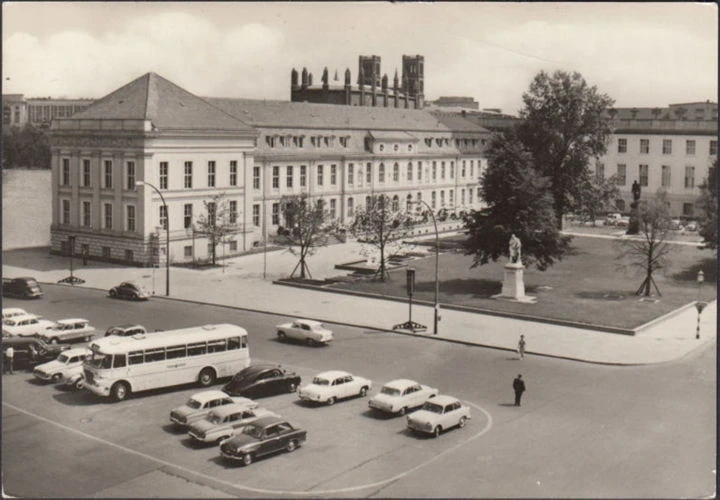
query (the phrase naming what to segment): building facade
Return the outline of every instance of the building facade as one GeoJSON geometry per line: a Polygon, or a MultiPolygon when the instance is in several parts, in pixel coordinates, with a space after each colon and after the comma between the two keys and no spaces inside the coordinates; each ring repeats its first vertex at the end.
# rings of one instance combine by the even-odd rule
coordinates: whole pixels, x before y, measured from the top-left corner
{"type": "Polygon", "coordinates": [[[73,99],[39,98],[25,98],[23,94],[4,94],[2,98],[3,102],[3,126],[15,126],[22,127],[28,123],[38,127],[48,128],[53,119],[67,118],[89,107],[94,101],[90,99],[73,99]]]}

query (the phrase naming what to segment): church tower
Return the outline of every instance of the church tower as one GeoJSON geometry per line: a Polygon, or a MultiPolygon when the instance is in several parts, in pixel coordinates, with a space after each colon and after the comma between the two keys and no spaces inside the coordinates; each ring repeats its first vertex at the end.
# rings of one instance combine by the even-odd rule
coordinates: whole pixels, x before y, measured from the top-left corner
{"type": "Polygon", "coordinates": [[[407,93],[410,97],[415,97],[417,109],[421,109],[424,105],[424,56],[419,55],[411,56],[403,55],[402,64],[402,71],[403,91],[407,93]]]}

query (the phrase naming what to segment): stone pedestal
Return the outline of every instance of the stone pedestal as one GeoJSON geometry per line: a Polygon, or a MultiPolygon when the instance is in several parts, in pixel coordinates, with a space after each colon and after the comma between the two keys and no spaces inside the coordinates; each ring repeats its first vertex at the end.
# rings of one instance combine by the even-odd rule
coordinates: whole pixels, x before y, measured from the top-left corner
{"type": "Polygon", "coordinates": [[[492,298],[509,300],[528,303],[535,303],[537,298],[525,295],[525,291],[523,274],[525,268],[522,263],[509,263],[504,266],[504,278],[501,293],[492,297],[492,298]]]}

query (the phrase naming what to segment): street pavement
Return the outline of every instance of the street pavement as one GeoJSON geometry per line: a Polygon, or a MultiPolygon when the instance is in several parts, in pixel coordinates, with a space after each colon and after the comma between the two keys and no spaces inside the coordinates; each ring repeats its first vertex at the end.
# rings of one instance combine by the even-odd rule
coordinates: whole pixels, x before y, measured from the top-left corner
{"type": "MultiPolygon", "coordinates": [[[[679,359],[704,346],[717,341],[716,301],[712,301],[700,315],[700,338],[696,339],[697,310],[692,304],[644,326],[632,336],[531,321],[445,309],[441,309],[437,335],[433,333],[433,307],[413,305],[413,321],[429,326],[425,333],[406,333],[436,341],[447,341],[491,348],[515,351],[520,334],[525,334],[527,356],[542,355],[595,363],[626,365],[660,363],[679,359]]],[[[408,317],[408,303],[298,288],[273,284],[273,280],[287,278],[297,264],[297,257],[288,250],[284,249],[230,258],[223,261],[223,267],[200,270],[178,267],[170,267],[170,299],[214,304],[381,330],[390,330],[394,325],[405,322],[408,317]]],[[[86,280],[81,286],[107,290],[122,281],[135,281],[156,294],[151,300],[165,299],[165,268],[136,268],[89,261],[87,266],[82,266],[80,259],[74,259],[74,275],[86,280]]],[[[3,277],[33,276],[41,283],[56,283],[70,274],[68,257],[50,255],[45,247],[3,252],[3,277]]],[[[313,278],[321,279],[343,275],[334,265],[362,259],[362,245],[356,242],[321,247],[308,261],[313,278]]]]}

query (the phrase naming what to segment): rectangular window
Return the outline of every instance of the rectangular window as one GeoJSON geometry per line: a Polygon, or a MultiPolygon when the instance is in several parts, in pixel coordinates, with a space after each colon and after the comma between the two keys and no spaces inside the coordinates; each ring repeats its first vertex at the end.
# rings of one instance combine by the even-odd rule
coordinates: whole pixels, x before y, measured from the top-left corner
{"type": "Polygon", "coordinates": [[[354,166],[351,162],[348,166],[347,179],[348,185],[353,185],[354,183],[354,166]]]}
{"type": "Polygon", "coordinates": [[[253,189],[255,190],[259,190],[260,188],[260,174],[261,170],[260,167],[254,166],[253,169],[253,189]]]}
{"type": "Polygon", "coordinates": [[[107,260],[111,259],[112,254],[111,249],[110,247],[104,246],[102,248],[102,255],[103,259],[107,260]]]}
{"type": "Polygon", "coordinates": [[[618,141],[618,153],[626,153],[627,151],[627,139],[625,138],[619,138],[618,141]]]}
{"type": "Polygon", "coordinates": [[[234,252],[236,252],[238,247],[238,243],[236,240],[233,240],[229,241],[229,251],[234,252]]]}
{"type": "Polygon", "coordinates": [[[230,163],[229,167],[230,171],[229,184],[231,186],[237,186],[237,166],[238,164],[236,160],[231,160],[230,163]]]}
{"type": "Polygon", "coordinates": [[[367,163],[366,166],[366,183],[369,184],[371,183],[372,179],[372,165],[371,163],[367,163]]]}
{"type": "Polygon", "coordinates": [[[689,155],[695,155],[696,140],[687,140],[686,143],[686,154],[689,155]]]}
{"type": "Polygon", "coordinates": [[[694,204],[692,203],[683,203],[683,215],[687,217],[694,217],[694,204]]]}
{"type": "Polygon", "coordinates": [[[471,204],[473,203],[473,191],[470,187],[470,189],[468,189],[468,203],[471,204]]]}
{"type": "Polygon", "coordinates": [[[279,225],[279,203],[273,203],[272,206],[272,225],[279,225]]]}
{"type": "Polygon", "coordinates": [[[626,180],[627,174],[626,169],[626,165],[624,164],[617,164],[617,184],[621,186],[625,186],[627,181],[626,180]]]}
{"type": "Polygon", "coordinates": [[[207,205],[208,220],[208,224],[213,227],[216,226],[216,203],[214,202],[208,202],[207,205]]]}
{"type": "Polygon", "coordinates": [[[184,164],[184,187],[188,189],[192,189],[193,162],[187,160],[184,164]]]}
{"type": "Polygon", "coordinates": [[[307,168],[305,165],[301,165],[303,166],[300,166],[300,178],[299,183],[300,187],[306,187],[307,183],[307,168]]]}
{"type": "Polygon", "coordinates": [[[126,187],[127,190],[133,190],[136,188],[135,161],[128,161],[126,164],[126,178],[127,182],[126,187]]]}
{"type": "Polygon", "coordinates": [[[449,192],[449,205],[452,207],[454,204],[454,192],[455,191],[451,190],[449,192]]]}
{"type": "Polygon", "coordinates": [[[279,185],[280,167],[278,166],[273,166],[272,169],[272,188],[275,189],[279,189],[279,185]]]}
{"type": "Polygon", "coordinates": [[[461,198],[461,205],[464,205],[465,203],[465,190],[464,188],[460,190],[461,198]]]}
{"type": "Polygon", "coordinates": [[[286,181],[286,185],[289,189],[293,187],[293,167],[291,166],[287,166],[286,181]]]}
{"type": "Polygon", "coordinates": [[[191,204],[184,204],[184,228],[187,229],[192,227],[193,205],[191,204]]]}
{"type": "Polygon", "coordinates": [[[417,170],[417,177],[418,181],[422,181],[422,167],[423,169],[422,161],[418,161],[417,170]]]}
{"type": "Polygon", "coordinates": [[[103,187],[110,190],[113,186],[113,165],[112,160],[104,160],[104,183],[103,187]]]}
{"type": "Polygon", "coordinates": [[[648,165],[644,164],[640,164],[642,165],[639,165],[639,182],[640,186],[645,187],[649,186],[648,185],[649,180],[648,178],[649,174],[648,165]]]}
{"type": "Polygon", "coordinates": [[[252,208],[252,218],[253,224],[256,228],[260,226],[260,205],[258,204],[254,204],[252,208]]]}
{"type": "Polygon", "coordinates": [[[168,214],[167,207],[166,205],[162,205],[160,206],[159,207],[159,214],[160,226],[161,226],[163,230],[167,230],[168,218],[168,214]]]}
{"type": "Polygon", "coordinates": [[[330,202],[330,217],[334,219],[335,217],[336,219],[336,201],[335,199],[331,199],[330,202]]]}
{"type": "Polygon", "coordinates": [[[229,223],[232,224],[236,224],[237,220],[237,201],[233,200],[229,201],[229,223]]]}
{"type": "Polygon", "coordinates": [[[85,227],[91,227],[91,202],[87,201],[82,201],[82,225],[85,227]]]}
{"type": "Polygon", "coordinates": [[[662,152],[664,155],[668,155],[672,154],[672,140],[670,139],[663,139],[662,152]]]}
{"type": "Polygon", "coordinates": [[[317,183],[318,187],[323,185],[324,177],[324,173],[323,171],[324,169],[323,165],[318,165],[317,168],[317,183]]]}
{"type": "Polygon", "coordinates": [[[717,140],[710,140],[709,145],[709,155],[711,156],[715,156],[717,153],[717,140]]]}
{"type": "Polygon", "coordinates": [[[695,184],[695,170],[694,166],[686,166],[685,169],[685,188],[694,188],[695,184]]]}
{"type": "Polygon", "coordinates": [[[407,180],[411,182],[413,179],[413,167],[411,161],[407,166],[407,170],[406,174],[407,176],[407,180]]]}
{"type": "Polygon", "coordinates": [[[214,161],[208,161],[208,187],[215,187],[216,175],[216,162],[214,161]]]}
{"type": "Polygon", "coordinates": [[[106,203],[102,206],[104,206],[104,212],[103,216],[104,223],[103,227],[108,230],[112,229],[113,225],[113,205],[110,203],[106,203]]]}
{"type": "Polygon", "coordinates": [[[445,163],[443,160],[441,163],[441,179],[444,180],[446,175],[445,176],[446,172],[445,163]]]}
{"type": "Polygon", "coordinates": [[[434,182],[437,178],[437,163],[438,162],[434,161],[432,163],[432,179],[434,182]]]}
{"type": "Polygon", "coordinates": [[[83,181],[82,185],[85,187],[91,187],[91,163],[89,159],[82,159],[83,167],[83,181]]]}
{"type": "Polygon", "coordinates": [[[63,158],[62,160],[61,183],[61,185],[66,186],[70,185],[70,158],[63,158]]]}
{"type": "Polygon", "coordinates": [[[445,207],[445,192],[446,191],[442,190],[440,192],[440,205],[441,207],[445,207]]]}
{"type": "Polygon", "coordinates": [[[461,173],[461,177],[464,178],[466,177],[466,160],[463,160],[462,162],[461,173]]]}
{"type": "Polygon", "coordinates": [[[383,163],[380,163],[378,171],[378,182],[380,183],[384,183],[385,181],[385,167],[383,163]]]}
{"type": "Polygon", "coordinates": [[[600,181],[604,179],[605,177],[605,171],[604,164],[600,162],[596,162],[596,179],[600,181]]]}
{"type": "Polygon", "coordinates": [[[129,204],[126,208],[126,230],[133,233],[136,229],[135,206],[129,204]]]}
{"type": "Polygon", "coordinates": [[[337,183],[337,166],[333,163],[330,167],[330,185],[335,186],[337,183]]]}
{"type": "Polygon", "coordinates": [[[662,187],[669,187],[671,183],[671,170],[670,166],[664,164],[661,168],[661,173],[662,175],[661,179],[661,183],[662,187]]]}
{"type": "Polygon", "coordinates": [[[206,342],[198,342],[196,343],[188,344],[187,348],[187,352],[188,356],[192,356],[203,355],[207,353],[207,346],[206,342]]]}
{"type": "Polygon", "coordinates": [[[640,139],[640,153],[643,154],[648,154],[649,152],[649,139],[640,139]]]}
{"type": "MultiPolygon", "coordinates": [[[[469,173],[471,180],[474,176],[474,160],[470,160],[470,169],[469,173]]],[[[479,168],[480,164],[478,161],[478,166],[479,168]]]]}
{"type": "Polygon", "coordinates": [[[70,201],[68,200],[62,200],[62,208],[61,223],[66,225],[70,224],[70,201]]]}
{"type": "Polygon", "coordinates": [[[431,206],[434,210],[436,207],[436,193],[434,190],[431,194],[431,206]]]}
{"type": "Polygon", "coordinates": [[[454,165],[455,167],[454,161],[451,161],[450,164],[449,170],[450,178],[453,179],[454,179],[454,165]]]}
{"type": "Polygon", "coordinates": [[[162,191],[162,189],[168,189],[168,162],[160,162],[159,169],[159,174],[160,176],[159,181],[159,187],[162,191]]]}
{"type": "Polygon", "coordinates": [[[354,215],[354,199],[350,196],[347,201],[347,216],[349,217],[353,217],[354,215]]]}

